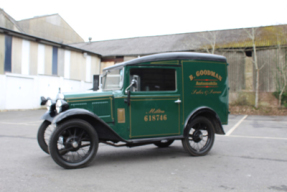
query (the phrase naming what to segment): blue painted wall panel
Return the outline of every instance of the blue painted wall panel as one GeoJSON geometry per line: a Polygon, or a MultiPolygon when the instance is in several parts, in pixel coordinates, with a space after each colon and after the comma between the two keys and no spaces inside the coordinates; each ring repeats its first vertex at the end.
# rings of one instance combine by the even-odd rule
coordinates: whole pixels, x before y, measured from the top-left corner
{"type": "Polygon", "coordinates": [[[57,75],[58,73],[58,49],[57,47],[53,47],[53,51],[52,55],[53,53],[52,64],[52,75],[57,75]]]}
{"type": "Polygon", "coordinates": [[[4,71],[7,72],[11,72],[12,70],[12,36],[6,35],[5,36],[5,52],[4,67],[4,71]]]}

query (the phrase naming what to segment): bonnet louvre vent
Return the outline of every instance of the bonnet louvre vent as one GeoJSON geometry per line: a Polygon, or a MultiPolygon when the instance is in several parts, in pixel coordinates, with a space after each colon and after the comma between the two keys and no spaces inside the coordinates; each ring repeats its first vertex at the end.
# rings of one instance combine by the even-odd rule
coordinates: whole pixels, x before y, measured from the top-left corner
{"type": "Polygon", "coordinates": [[[100,101],[96,102],[92,102],[93,110],[94,113],[100,117],[109,117],[111,116],[110,101],[100,101]]]}

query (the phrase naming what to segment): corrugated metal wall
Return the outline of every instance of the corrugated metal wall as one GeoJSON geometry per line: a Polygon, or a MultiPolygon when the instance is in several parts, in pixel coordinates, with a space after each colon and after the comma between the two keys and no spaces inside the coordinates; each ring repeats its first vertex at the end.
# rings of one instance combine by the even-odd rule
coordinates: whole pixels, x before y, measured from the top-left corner
{"type": "MultiPolygon", "coordinates": [[[[259,81],[259,88],[260,92],[272,92],[276,91],[276,87],[278,86],[278,75],[282,71],[278,70],[279,65],[285,65],[286,63],[286,49],[269,49],[267,50],[262,50],[258,51],[257,55],[258,57],[258,62],[259,68],[263,66],[264,67],[260,70],[259,81]]],[[[254,73],[254,86],[255,84],[255,80],[256,76],[254,73]]]]}
{"type": "MultiPolygon", "coordinates": [[[[244,51],[233,52],[229,52],[216,52],[216,54],[223,55],[227,58],[227,62],[229,63],[228,69],[229,77],[229,82],[230,92],[253,91],[255,91],[256,83],[256,72],[255,67],[253,63],[252,64],[253,71],[252,73],[253,77],[251,76],[250,82],[252,86],[251,90],[245,85],[248,84],[248,75],[246,69],[247,64],[248,60],[252,62],[252,58],[246,56],[244,51]]],[[[277,68],[280,62],[286,63],[286,56],[287,50],[283,49],[279,50],[274,48],[275,49],[257,50],[258,65],[261,69],[259,75],[259,92],[272,92],[276,91],[276,86],[278,86],[278,83],[276,83],[276,77],[279,72],[277,68]]],[[[253,52],[251,56],[254,56],[253,52]]]]}
{"type": "Polygon", "coordinates": [[[244,74],[245,70],[245,56],[244,52],[226,52],[222,53],[227,59],[227,61],[229,64],[228,68],[229,82],[230,91],[233,92],[239,92],[245,89],[245,78],[244,74]]]}

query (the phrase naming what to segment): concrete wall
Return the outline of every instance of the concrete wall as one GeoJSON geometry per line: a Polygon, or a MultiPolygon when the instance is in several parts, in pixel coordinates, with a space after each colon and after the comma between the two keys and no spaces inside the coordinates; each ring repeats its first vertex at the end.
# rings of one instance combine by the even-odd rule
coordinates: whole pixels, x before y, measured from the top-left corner
{"type": "Polygon", "coordinates": [[[58,76],[62,76],[63,78],[64,74],[64,69],[65,71],[64,66],[65,61],[65,57],[64,53],[65,55],[65,50],[60,48],[58,48],[58,76]]]}
{"type": "Polygon", "coordinates": [[[70,70],[70,79],[79,80],[84,79],[86,78],[83,78],[85,74],[86,68],[85,64],[86,62],[84,55],[81,53],[75,52],[71,52],[70,70]]]}
{"type": "Polygon", "coordinates": [[[0,99],[0,110],[25,109],[40,108],[40,96],[50,97],[54,100],[58,92],[59,88],[61,88],[62,92],[81,92],[86,91],[92,88],[92,83],[88,83],[83,81],[80,81],[65,79],[63,77],[47,76],[42,75],[34,76],[29,76],[18,74],[8,74],[4,75],[0,75],[0,86],[1,90],[0,99]]]}
{"type": "Polygon", "coordinates": [[[100,58],[96,56],[92,56],[91,59],[91,72],[90,74],[92,79],[93,75],[98,74],[102,73],[101,72],[101,62],[100,58]]]}
{"type": "Polygon", "coordinates": [[[12,65],[11,63],[12,67],[12,73],[14,73],[21,74],[21,70],[22,66],[21,68],[22,56],[22,39],[15,37],[13,37],[12,40],[12,65]]]}
{"type": "Polygon", "coordinates": [[[52,46],[45,45],[45,69],[44,74],[48,75],[52,75],[52,46]]]}
{"type": "Polygon", "coordinates": [[[30,69],[29,74],[32,75],[37,75],[38,69],[38,43],[34,42],[30,42],[30,61],[29,66],[30,64],[30,69]]]}

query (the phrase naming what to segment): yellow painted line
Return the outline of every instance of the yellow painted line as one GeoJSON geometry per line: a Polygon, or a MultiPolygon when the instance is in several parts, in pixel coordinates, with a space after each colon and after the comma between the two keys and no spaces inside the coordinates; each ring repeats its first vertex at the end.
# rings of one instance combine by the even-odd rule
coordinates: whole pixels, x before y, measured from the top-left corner
{"type": "Polygon", "coordinates": [[[226,136],[230,136],[233,131],[248,117],[248,115],[245,115],[242,119],[229,130],[226,134],[226,136]]]}

